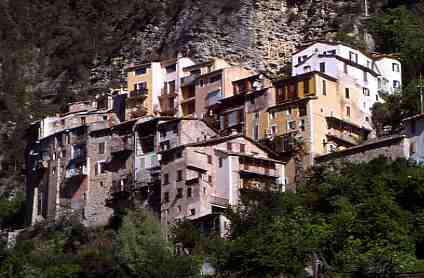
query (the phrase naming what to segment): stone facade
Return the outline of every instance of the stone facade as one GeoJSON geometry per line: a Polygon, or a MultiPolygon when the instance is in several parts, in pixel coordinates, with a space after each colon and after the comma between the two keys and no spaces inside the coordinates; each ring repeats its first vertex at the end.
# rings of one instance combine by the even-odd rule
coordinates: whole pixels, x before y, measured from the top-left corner
{"type": "Polygon", "coordinates": [[[404,158],[409,159],[410,155],[409,148],[409,140],[406,136],[400,135],[396,135],[390,137],[371,140],[360,145],[336,152],[316,157],[315,161],[319,163],[330,161],[341,161],[346,160],[352,162],[366,162],[381,156],[394,160],[398,158],[404,158]]]}

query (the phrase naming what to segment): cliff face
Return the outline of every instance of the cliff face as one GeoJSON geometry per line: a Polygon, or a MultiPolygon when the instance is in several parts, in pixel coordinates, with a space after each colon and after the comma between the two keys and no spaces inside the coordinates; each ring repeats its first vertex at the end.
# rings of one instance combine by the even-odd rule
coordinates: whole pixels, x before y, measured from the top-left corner
{"type": "Polygon", "coordinates": [[[151,24],[136,32],[127,45],[122,48],[120,52],[125,62],[132,62],[155,59],[159,57],[164,58],[175,56],[178,51],[200,60],[204,60],[209,57],[221,57],[236,63],[240,63],[263,70],[277,72],[289,61],[291,54],[298,46],[307,41],[319,39],[333,39],[342,34],[350,33],[352,40],[362,41],[360,20],[365,10],[362,0],[345,0],[339,1],[329,0],[241,0],[223,1],[201,0],[185,1],[171,18],[162,17],[155,20],[158,24],[151,24]]]}

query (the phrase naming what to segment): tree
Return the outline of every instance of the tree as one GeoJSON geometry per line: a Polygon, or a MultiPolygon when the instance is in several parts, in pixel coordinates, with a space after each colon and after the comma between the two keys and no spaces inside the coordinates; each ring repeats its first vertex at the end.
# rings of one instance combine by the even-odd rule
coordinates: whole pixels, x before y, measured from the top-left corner
{"type": "Polygon", "coordinates": [[[148,278],[175,277],[197,277],[200,273],[200,265],[192,256],[179,256],[175,254],[175,248],[170,243],[163,240],[159,224],[152,214],[147,211],[141,210],[130,211],[124,218],[118,235],[119,245],[119,257],[121,264],[126,271],[129,277],[144,277],[148,278]]]}

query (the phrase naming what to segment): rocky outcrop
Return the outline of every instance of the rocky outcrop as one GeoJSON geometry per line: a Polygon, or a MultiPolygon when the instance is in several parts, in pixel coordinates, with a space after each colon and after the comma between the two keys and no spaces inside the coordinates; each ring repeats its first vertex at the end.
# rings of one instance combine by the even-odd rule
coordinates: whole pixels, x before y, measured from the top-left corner
{"type": "Polygon", "coordinates": [[[193,1],[185,1],[171,18],[163,17],[155,20],[156,24],[147,25],[143,30],[138,30],[127,44],[121,49],[120,66],[126,63],[173,57],[179,52],[201,61],[211,57],[219,57],[224,58],[231,62],[240,63],[246,66],[275,73],[281,71],[290,59],[291,55],[297,47],[308,41],[320,39],[335,39],[340,32],[345,33],[360,41],[362,37],[361,17],[364,12],[363,0],[234,0],[230,1],[197,0],[193,1]]]}

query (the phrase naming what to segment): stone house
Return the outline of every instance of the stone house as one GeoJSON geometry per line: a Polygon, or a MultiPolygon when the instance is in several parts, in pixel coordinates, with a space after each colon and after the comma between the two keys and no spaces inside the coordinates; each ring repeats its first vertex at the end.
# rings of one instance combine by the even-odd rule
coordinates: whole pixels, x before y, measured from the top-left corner
{"type": "MultiPolygon", "coordinates": [[[[239,201],[239,188],[260,189],[270,184],[274,184],[280,190],[284,190],[284,166],[282,162],[270,158],[272,151],[264,148],[253,141],[242,135],[232,135],[211,139],[207,139],[202,142],[182,144],[162,152],[161,168],[162,182],[161,213],[161,222],[165,238],[170,227],[178,221],[186,218],[198,222],[202,218],[209,219],[208,215],[218,214],[231,205],[237,205],[239,201]]],[[[221,229],[218,232],[222,235],[226,231],[222,229],[228,222],[222,217],[218,217],[216,227],[221,229]]],[[[212,224],[204,223],[206,225],[212,224]]]]}

